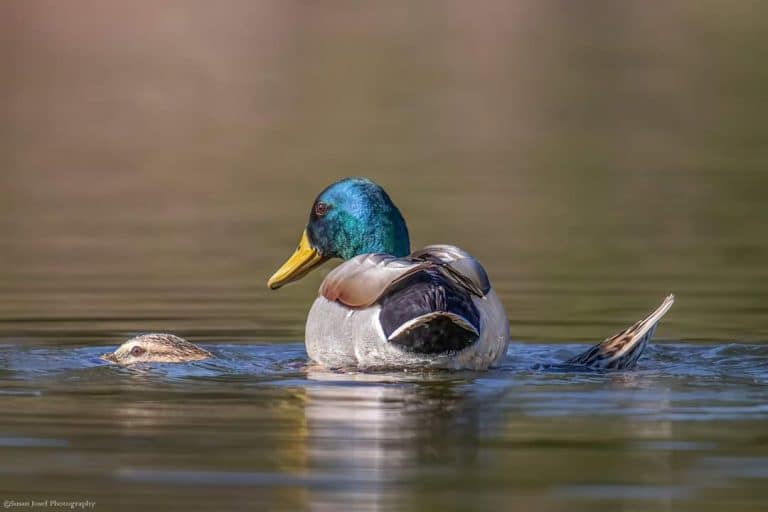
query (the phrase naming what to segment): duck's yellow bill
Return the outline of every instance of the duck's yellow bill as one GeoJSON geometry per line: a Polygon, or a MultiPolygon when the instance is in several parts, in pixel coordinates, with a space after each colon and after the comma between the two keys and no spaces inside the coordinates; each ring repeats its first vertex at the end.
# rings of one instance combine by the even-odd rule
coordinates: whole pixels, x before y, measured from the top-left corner
{"type": "Polygon", "coordinates": [[[288,283],[299,279],[305,275],[314,268],[326,260],[317,250],[312,247],[309,241],[305,230],[302,235],[298,247],[291,257],[272,275],[267,284],[270,289],[276,289],[288,283]]]}

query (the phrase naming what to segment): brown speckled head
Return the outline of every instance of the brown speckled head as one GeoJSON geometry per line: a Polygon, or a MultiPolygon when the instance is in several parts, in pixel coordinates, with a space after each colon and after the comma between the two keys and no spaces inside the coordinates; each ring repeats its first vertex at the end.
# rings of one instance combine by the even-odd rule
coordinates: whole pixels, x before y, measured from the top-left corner
{"type": "Polygon", "coordinates": [[[171,334],[152,333],[135,337],[125,342],[112,353],[101,355],[102,359],[116,364],[125,365],[147,362],[157,362],[170,363],[203,360],[214,356],[211,353],[181,338],[171,334]]]}

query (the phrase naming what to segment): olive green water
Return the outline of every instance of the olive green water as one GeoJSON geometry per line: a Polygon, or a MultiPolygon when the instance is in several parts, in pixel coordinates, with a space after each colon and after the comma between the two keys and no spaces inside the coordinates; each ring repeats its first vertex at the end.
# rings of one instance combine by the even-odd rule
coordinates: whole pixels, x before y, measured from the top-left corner
{"type": "Polygon", "coordinates": [[[586,510],[758,510],[768,508],[768,213],[764,196],[768,182],[768,11],[752,2],[517,2],[354,3],[266,2],[189,3],[49,1],[4,1],[0,7],[0,332],[0,498],[9,509],[29,509],[23,502],[91,500],[98,510],[208,509],[411,510],[453,509],[586,510]],[[367,175],[386,187],[408,221],[414,246],[452,242],[474,253],[485,266],[509,314],[514,343],[503,367],[486,373],[335,374],[307,368],[302,338],[305,315],[328,266],[290,287],[270,293],[265,279],[293,251],[315,194],[329,182],[348,175],[367,175]],[[545,369],[642,317],[670,291],[678,297],[636,372],[578,374],[545,369]],[[96,356],[137,332],[176,332],[214,352],[217,360],[189,365],[123,369],[102,364],[96,356]]]}

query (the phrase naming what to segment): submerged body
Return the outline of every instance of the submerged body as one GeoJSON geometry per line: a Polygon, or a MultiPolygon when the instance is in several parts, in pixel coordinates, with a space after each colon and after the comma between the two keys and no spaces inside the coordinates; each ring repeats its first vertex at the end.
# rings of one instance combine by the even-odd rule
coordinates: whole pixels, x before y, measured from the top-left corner
{"type": "Polygon", "coordinates": [[[177,363],[202,360],[214,357],[211,353],[175,335],[162,333],[151,333],[132,338],[123,343],[114,352],[101,355],[102,359],[116,364],[127,365],[152,362],[177,363]]]}

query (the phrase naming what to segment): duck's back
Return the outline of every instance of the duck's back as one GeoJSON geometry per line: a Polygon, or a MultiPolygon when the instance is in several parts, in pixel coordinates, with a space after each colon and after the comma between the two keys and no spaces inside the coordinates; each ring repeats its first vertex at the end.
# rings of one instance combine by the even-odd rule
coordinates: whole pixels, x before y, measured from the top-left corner
{"type": "Polygon", "coordinates": [[[325,279],[307,320],[306,337],[307,350],[311,358],[329,367],[353,366],[376,367],[431,366],[482,369],[498,362],[504,355],[508,341],[508,322],[503,309],[491,287],[485,272],[476,260],[460,249],[450,246],[430,246],[403,259],[381,254],[361,255],[344,263],[332,271],[325,279]]]}
{"type": "Polygon", "coordinates": [[[384,334],[389,342],[404,349],[423,354],[437,354],[442,352],[463,350],[478,340],[481,326],[480,321],[480,314],[472,299],[472,294],[435,268],[425,268],[406,276],[391,286],[379,301],[379,320],[384,334]]]}

